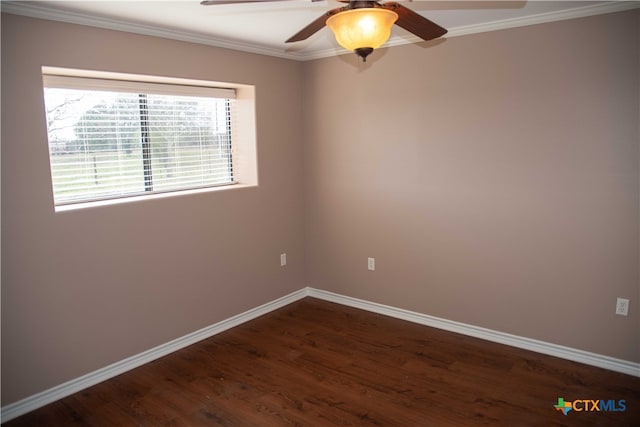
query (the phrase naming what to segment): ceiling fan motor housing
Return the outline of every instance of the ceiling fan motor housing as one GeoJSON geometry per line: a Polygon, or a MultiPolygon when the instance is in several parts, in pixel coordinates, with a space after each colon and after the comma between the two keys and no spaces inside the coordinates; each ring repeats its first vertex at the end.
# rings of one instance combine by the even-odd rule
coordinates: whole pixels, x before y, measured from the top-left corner
{"type": "Polygon", "coordinates": [[[363,62],[366,62],[366,59],[368,55],[372,53],[374,49],[369,47],[364,47],[366,48],[358,48],[354,50],[355,53],[360,57],[361,57],[363,62]]]}

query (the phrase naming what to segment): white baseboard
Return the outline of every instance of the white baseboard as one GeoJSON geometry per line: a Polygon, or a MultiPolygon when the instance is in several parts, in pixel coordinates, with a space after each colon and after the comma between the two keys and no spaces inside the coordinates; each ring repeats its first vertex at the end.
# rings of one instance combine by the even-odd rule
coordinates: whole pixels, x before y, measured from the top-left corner
{"type": "Polygon", "coordinates": [[[189,334],[85,375],[0,408],[0,421],[5,422],[116,376],[234,327],[285,306],[308,296],[416,323],[515,347],[533,351],[635,376],[640,377],[640,364],[558,345],[496,331],[367,301],[313,288],[307,287],[280,298],[189,334]]]}
{"type": "Polygon", "coordinates": [[[285,306],[307,296],[307,289],[302,289],[290,294],[204,328],[143,352],[72,380],[0,408],[0,422],[5,422],[99,383],[150,362],[212,336],[285,306]]]}
{"type": "Polygon", "coordinates": [[[306,292],[308,296],[396,318],[469,336],[561,358],[626,374],[640,377],[640,363],[623,360],[572,348],[492,330],[419,313],[367,301],[313,288],[307,288],[306,292]]]}

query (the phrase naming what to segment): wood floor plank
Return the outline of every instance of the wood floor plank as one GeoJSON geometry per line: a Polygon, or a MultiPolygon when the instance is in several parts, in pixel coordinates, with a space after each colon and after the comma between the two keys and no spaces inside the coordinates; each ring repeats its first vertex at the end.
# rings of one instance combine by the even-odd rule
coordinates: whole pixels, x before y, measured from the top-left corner
{"type": "Polygon", "coordinates": [[[640,378],[635,377],[403,321],[311,298],[302,300],[8,422],[6,426],[325,426],[640,426],[640,378]],[[570,412],[565,416],[553,408],[560,396],[569,401],[581,399],[626,400],[626,411],[570,412]]]}

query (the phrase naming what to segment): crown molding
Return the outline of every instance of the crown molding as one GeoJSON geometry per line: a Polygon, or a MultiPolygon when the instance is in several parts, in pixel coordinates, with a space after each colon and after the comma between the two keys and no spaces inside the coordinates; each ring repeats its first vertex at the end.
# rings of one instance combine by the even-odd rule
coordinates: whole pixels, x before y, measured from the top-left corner
{"type": "Polygon", "coordinates": [[[562,11],[550,12],[537,14],[524,17],[507,19],[479,24],[459,27],[451,29],[447,35],[451,37],[506,29],[526,26],[579,18],[640,8],[640,1],[611,1],[609,2],[589,5],[562,11]]]}
{"type": "MultiPolygon", "coordinates": [[[[156,26],[135,23],[74,12],[57,10],[49,7],[14,1],[3,1],[0,6],[2,12],[37,18],[95,27],[152,36],[188,42],[300,61],[319,59],[351,53],[339,47],[309,52],[288,52],[281,49],[268,46],[218,38],[156,26]]],[[[640,8],[640,1],[612,1],[561,11],[542,13],[523,17],[513,18],[478,24],[450,28],[445,38],[461,36],[491,31],[501,30],[558,21],[579,18],[640,8]]],[[[402,37],[394,36],[384,46],[390,47],[420,42],[423,40],[415,36],[402,37]]]]}
{"type": "MultiPolygon", "coordinates": [[[[598,15],[623,11],[640,8],[640,1],[612,1],[610,2],[585,6],[568,10],[543,13],[521,17],[494,21],[485,23],[449,28],[447,33],[443,38],[447,39],[454,37],[527,26],[598,15]]],[[[302,60],[308,60],[319,59],[352,53],[339,47],[320,51],[310,52],[304,55],[302,60]]],[[[409,35],[404,37],[393,36],[383,47],[390,47],[416,43],[425,42],[420,38],[413,35],[409,35]]]]}
{"type": "Polygon", "coordinates": [[[159,26],[149,25],[102,17],[82,13],[67,11],[63,11],[44,6],[15,1],[1,1],[0,7],[1,12],[36,18],[94,27],[170,39],[259,54],[295,60],[304,60],[304,56],[299,54],[287,52],[280,49],[267,46],[213,37],[200,34],[166,28],[159,26]]]}

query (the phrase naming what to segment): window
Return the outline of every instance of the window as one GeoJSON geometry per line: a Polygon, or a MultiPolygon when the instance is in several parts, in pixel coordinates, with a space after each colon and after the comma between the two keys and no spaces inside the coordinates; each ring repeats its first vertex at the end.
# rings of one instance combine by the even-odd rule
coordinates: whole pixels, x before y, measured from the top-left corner
{"type": "Polygon", "coordinates": [[[144,81],[81,77],[71,75],[49,74],[45,72],[43,76],[53,194],[56,206],[183,190],[229,185],[237,183],[234,135],[236,88],[182,84],[170,84],[144,81]]]}

